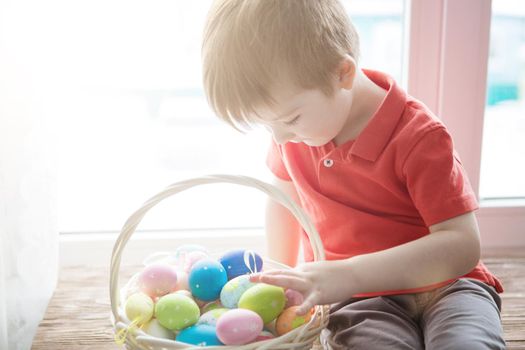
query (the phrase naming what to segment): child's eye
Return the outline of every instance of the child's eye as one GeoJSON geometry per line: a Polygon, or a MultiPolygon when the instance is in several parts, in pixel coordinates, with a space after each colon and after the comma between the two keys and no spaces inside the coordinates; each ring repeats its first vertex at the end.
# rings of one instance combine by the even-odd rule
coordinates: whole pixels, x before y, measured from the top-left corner
{"type": "Polygon", "coordinates": [[[302,115],[297,115],[295,118],[287,122],[284,123],[288,125],[292,125],[296,124],[301,116],[302,115]]]}

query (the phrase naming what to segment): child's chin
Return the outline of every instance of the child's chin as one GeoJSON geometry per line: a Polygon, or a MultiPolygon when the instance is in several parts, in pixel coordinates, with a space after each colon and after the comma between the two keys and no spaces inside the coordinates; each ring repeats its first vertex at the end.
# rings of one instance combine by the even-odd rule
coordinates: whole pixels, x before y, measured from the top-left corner
{"type": "Polygon", "coordinates": [[[303,140],[305,141],[301,141],[305,144],[312,147],[318,147],[323,146],[329,142],[319,141],[321,140],[303,140]]]}

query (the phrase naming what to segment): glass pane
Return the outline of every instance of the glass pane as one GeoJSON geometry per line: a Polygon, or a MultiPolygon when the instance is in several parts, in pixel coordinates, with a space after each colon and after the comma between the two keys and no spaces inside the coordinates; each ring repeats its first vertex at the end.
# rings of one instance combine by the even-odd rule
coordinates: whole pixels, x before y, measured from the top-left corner
{"type": "MultiPolygon", "coordinates": [[[[209,173],[220,173],[249,175],[269,181],[271,176],[265,165],[265,158],[269,137],[265,132],[254,131],[246,135],[240,134],[217,120],[208,107],[201,86],[200,47],[203,24],[211,0],[187,1],[160,0],[138,1],[97,0],[83,3],[64,1],[50,22],[56,25],[56,45],[64,72],[64,111],[62,118],[59,208],[60,232],[118,231],[132,212],[151,196],[173,182],[209,173]]],[[[263,225],[264,197],[256,191],[242,187],[213,185],[199,187],[176,196],[152,210],[141,224],[140,229],[234,227],[259,227],[263,225]]],[[[355,1],[344,1],[361,36],[362,66],[385,71],[399,79],[401,71],[403,1],[355,1]]]]}
{"type": "Polygon", "coordinates": [[[525,3],[521,1],[501,0],[493,0],[488,75],[488,84],[483,140],[481,169],[480,198],[525,198],[525,44],[525,3]]]}
{"type": "Polygon", "coordinates": [[[342,2],[346,9],[360,36],[361,56],[360,61],[362,67],[385,72],[392,76],[402,86],[405,82],[401,80],[402,76],[403,63],[404,12],[405,0],[343,0],[342,2]]]}

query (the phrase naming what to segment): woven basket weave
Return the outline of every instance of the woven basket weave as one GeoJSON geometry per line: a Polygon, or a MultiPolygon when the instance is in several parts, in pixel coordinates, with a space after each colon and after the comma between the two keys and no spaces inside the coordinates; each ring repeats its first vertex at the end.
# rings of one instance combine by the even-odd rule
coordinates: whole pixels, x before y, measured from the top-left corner
{"type": "MultiPolygon", "coordinates": [[[[123,304],[127,290],[132,285],[137,274],[119,291],[119,276],[121,257],[126,244],[147,212],[164,199],[195,186],[217,183],[227,183],[256,188],[266,194],[289,210],[296,218],[307,234],[311,243],[315,261],[325,260],[323,247],[319,235],[307,216],[297,204],[281,191],[274,186],[251,177],[228,175],[211,175],[174,183],[144,203],[142,207],[133,213],[125,223],[114,245],[111,259],[110,274],[110,296],[113,326],[116,333],[122,332],[126,334],[125,343],[127,348],[135,350],[204,349],[201,347],[172,340],[154,337],[133,326],[125,314],[123,304]]],[[[328,322],[328,306],[316,306],[311,321],[281,336],[269,340],[261,341],[240,346],[209,346],[205,349],[237,350],[260,349],[292,349],[297,350],[301,349],[320,348],[319,342],[319,335],[328,322]]],[[[282,269],[291,268],[263,257],[265,267],[282,269]]]]}

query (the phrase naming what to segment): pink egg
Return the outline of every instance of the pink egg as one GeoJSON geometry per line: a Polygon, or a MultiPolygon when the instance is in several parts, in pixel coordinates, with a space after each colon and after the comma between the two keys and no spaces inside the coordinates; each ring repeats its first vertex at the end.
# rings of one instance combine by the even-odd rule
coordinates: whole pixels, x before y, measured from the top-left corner
{"type": "Polygon", "coordinates": [[[165,264],[151,264],[153,265],[146,266],[141,273],[138,279],[138,284],[141,291],[153,298],[165,295],[176,289],[177,275],[176,271],[172,266],[165,264]]]}
{"type": "Polygon", "coordinates": [[[263,329],[263,320],[258,314],[250,310],[244,309],[232,309],[223,314],[217,321],[216,330],[218,338],[226,345],[241,345],[246,344],[256,339],[261,333],[263,329]]]}
{"type": "Polygon", "coordinates": [[[185,255],[184,266],[184,271],[189,272],[194,264],[200,260],[205,259],[203,258],[207,258],[210,256],[208,254],[202,251],[191,251],[185,255]]]}
{"type": "Polygon", "coordinates": [[[286,302],[285,308],[288,308],[292,306],[297,306],[301,304],[304,300],[304,298],[301,293],[295,290],[291,289],[287,289],[285,292],[286,302]]]}

